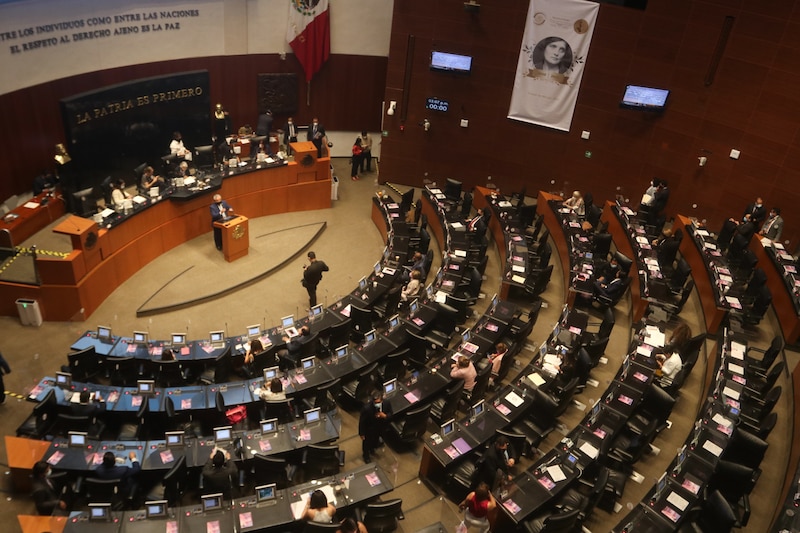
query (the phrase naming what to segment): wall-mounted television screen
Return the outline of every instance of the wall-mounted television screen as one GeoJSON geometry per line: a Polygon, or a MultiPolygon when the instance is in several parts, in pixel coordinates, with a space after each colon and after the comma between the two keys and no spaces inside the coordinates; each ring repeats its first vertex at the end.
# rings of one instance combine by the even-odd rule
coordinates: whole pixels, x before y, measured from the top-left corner
{"type": "Polygon", "coordinates": [[[470,56],[442,52],[436,51],[432,51],[431,57],[430,68],[432,70],[458,73],[463,74],[469,74],[471,71],[472,57],[470,56]]]}
{"type": "Polygon", "coordinates": [[[663,110],[666,104],[670,91],[666,89],[655,88],[633,85],[627,85],[622,101],[620,105],[626,108],[633,108],[646,110],[659,111],[663,110]]]}

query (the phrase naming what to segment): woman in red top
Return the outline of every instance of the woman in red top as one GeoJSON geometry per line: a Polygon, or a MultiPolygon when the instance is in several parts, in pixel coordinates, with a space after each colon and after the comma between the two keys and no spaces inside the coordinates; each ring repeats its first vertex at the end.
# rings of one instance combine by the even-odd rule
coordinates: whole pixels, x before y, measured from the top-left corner
{"type": "Polygon", "coordinates": [[[496,501],[489,489],[487,483],[480,483],[474,491],[468,494],[466,498],[459,504],[459,508],[466,511],[464,520],[469,529],[476,528],[481,533],[485,533],[489,531],[490,525],[488,519],[488,515],[496,508],[496,501]]]}
{"type": "Polygon", "coordinates": [[[362,145],[362,141],[361,137],[357,137],[354,144],[352,148],[352,157],[351,178],[354,182],[359,179],[357,173],[361,164],[363,155],[362,157],[363,150],[362,145]]]}

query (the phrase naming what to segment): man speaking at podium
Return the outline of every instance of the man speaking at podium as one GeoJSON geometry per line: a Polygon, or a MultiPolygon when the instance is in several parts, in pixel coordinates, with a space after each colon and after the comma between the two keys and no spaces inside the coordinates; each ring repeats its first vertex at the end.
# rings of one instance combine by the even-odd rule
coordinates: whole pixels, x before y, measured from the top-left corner
{"type": "Polygon", "coordinates": [[[222,198],[221,194],[215,194],[213,197],[213,202],[210,206],[210,210],[212,219],[212,225],[214,237],[214,240],[217,250],[222,250],[222,233],[221,229],[213,226],[214,223],[220,221],[233,214],[233,208],[226,202],[222,198]]]}

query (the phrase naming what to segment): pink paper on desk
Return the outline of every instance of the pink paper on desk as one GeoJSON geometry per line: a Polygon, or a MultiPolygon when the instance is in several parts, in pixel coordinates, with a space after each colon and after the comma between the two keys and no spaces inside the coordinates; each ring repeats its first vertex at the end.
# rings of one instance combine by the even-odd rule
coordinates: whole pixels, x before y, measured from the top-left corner
{"type": "Polygon", "coordinates": [[[174,460],[174,456],[170,450],[165,450],[159,453],[162,463],[162,464],[166,464],[170,463],[174,460]]]}
{"type": "Polygon", "coordinates": [[[409,392],[404,395],[404,397],[408,402],[412,404],[420,400],[419,399],[414,393],[415,392],[409,392]]]}
{"type": "Polygon", "coordinates": [[[537,479],[538,482],[548,490],[552,490],[556,485],[550,478],[546,476],[543,476],[537,479]]]}
{"type": "Polygon", "coordinates": [[[269,440],[263,440],[259,441],[259,447],[262,452],[267,452],[271,450],[271,444],[269,440]]]}
{"type": "Polygon", "coordinates": [[[165,533],[178,533],[178,525],[177,521],[167,521],[166,526],[165,533]]]}
{"type": "Polygon", "coordinates": [[[503,501],[503,506],[510,512],[513,514],[516,514],[521,511],[521,509],[513,500],[509,499],[504,502],[503,501]]]}
{"type": "Polygon", "coordinates": [[[119,398],[119,392],[117,391],[114,391],[110,392],[106,399],[106,403],[115,403],[119,398]]]}
{"type": "Polygon", "coordinates": [[[94,457],[92,457],[92,464],[96,466],[97,465],[101,464],[103,461],[103,455],[99,453],[92,453],[94,454],[89,454],[94,457]]]}
{"type": "Polygon", "coordinates": [[[247,512],[239,515],[240,528],[246,528],[253,526],[252,512],[247,512]]]}
{"type": "Polygon", "coordinates": [[[300,430],[300,440],[305,441],[310,441],[311,439],[311,432],[306,429],[302,429],[304,430],[300,430]]]}
{"type": "Polygon", "coordinates": [[[382,483],[377,473],[373,472],[372,473],[366,474],[365,477],[370,485],[371,486],[376,486],[382,483]]]}
{"type": "Polygon", "coordinates": [[[501,403],[496,406],[496,409],[500,412],[505,415],[508,415],[511,411],[508,407],[501,403]]]}
{"type": "Polygon", "coordinates": [[[674,522],[676,522],[680,519],[680,515],[676,511],[671,508],[667,506],[661,511],[661,512],[671,520],[674,522]]]}
{"type": "Polygon", "coordinates": [[[576,335],[580,335],[582,330],[581,329],[574,326],[570,326],[569,329],[570,332],[576,335]]]}
{"type": "Polygon", "coordinates": [[[180,350],[180,354],[185,356],[190,354],[190,350],[188,346],[183,346],[180,350]]]}
{"type": "Polygon", "coordinates": [[[191,398],[187,398],[189,399],[182,399],[181,402],[181,409],[191,409],[192,407],[192,403],[191,398]]]}
{"type": "Polygon", "coordinates": [[[422,327],[425,323],[423,320],[418,317],[416,317],[412,319],[412,322],[418,326],[422,327]]]}
{"type": "Polygon", "coordinates": [[[157,356],[158,356],[162,355],[163,351],[163,347],[161,346],[156,346],[152,348],[152,355],[157,356]]]}
{"type": "Polygon", "coordinates": [[[486,329],[492,332],[497,332],[499,329],[497,325],[493,323],[487,323],[485,326],[486,329]]]}
{"type": "Polygon", "coordinates": [[[460,454],[464,454],[471,450],[471,446],[462,438],[459,438],[453,441],[453,446],[457,449],[460,454]]]}
{"type": "Polygon", "coordinates": [[[64,452],[57,451],[47,459],[47,463],[51,465],[57,465],[64,456],[64,452]]]}
{"type": "Polygon", "coordinates": [[[305,378],[305,376],[301,374],[298,374],[294,376],[295,381],[299,384],[303,384],[307,382],[307,378],[305,378]]]}
{"type": "Polygon", "coordinates": [[[206,533],[221,533],[220,524],[218,520],[213,520],[215,521],[211,521],[207,522],[206,533]]]}
{"type": "Polygon", "coordinates": [[[459,453],[454,446],[449,446],[443,449],[443,451],[452,459],[453,459],[457,458],[460,454],[459,453]]]}
{"type": "Polygon", "coordinates": [[[131,343],[132,344],[129,344],[126,351],[129,353],[131,353],[135,352],[137,347],[136,345],[131,343]]]}
{"type": "Polygon", "coordinates": [[[43,387],[37,385],[30,391],[29,395],[31,398],[35,398],[37,396],[42,392],[43,388],[43,387]]]}
{"type": "Polygon", "coordinates": [[[210,353],[214,351],[214,347],[209,344],[205,344],[202,349],[207,353],[210,353]]]}
{"type": "Polygon", "coordinates": [[[693,494],[698,494],[700,487],[699,485],[691,481],[692,480],[685,479],[682,484],[682,487],[688,490],[693,494]]]}
{"type": "Polygon", "coordinates": [[[134,395],[131,399],[131,403],[132,407],[137,407],[141,405],[142,403],[142,396],[138,395],[134,395]]]}

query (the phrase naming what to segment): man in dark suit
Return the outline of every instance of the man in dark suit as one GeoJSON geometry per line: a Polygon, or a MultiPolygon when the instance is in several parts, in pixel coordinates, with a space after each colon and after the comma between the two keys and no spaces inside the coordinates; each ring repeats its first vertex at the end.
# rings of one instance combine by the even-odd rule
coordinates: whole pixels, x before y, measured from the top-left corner
{"type": "Polygon", "coordinates": [[[784,222],[780,214],[781,213],[780,208],[776,207],[770,211],[768,219],[766,220],[759,233],[771,240],[776,241],[780,241],[784,222]]]}
{"type": "Polygon", "coordinates": [[[766,219],[767,213],[766,207],[763,204],[762,197],[757,197],[755,201],[747,206],[742,216],[742,220],[744,223],[746,215],[750,215],[750,220],[757,228],[766,219]]]}
{"type": "Polygon", "coordinates": [[[358,432],[362,440],[362,457],[365,463],[371,462],[371,454],[381,445],[381,436],[393,412],[390,404],[384,401],[383,395],[381,391],[375,391],[372,396],[370,402],[365,405],[361,412],[359,417],[358,432]]]}
{"type": "Polygon", "coordinates": [[[131,462],[131,466],[127,466],[123,464],[118,465],[115,454],[108,450],[103,456],[102,462],[94,472],[94,477],[101,479],[108,480],[119,479],[121,482],[121,489],[127,494],[130,490],[132,483],[132,477],[139,473],[141,466],[134,451],[129,452],[128,457],[131,462]]]}
{"type": "Polygon", "coordinates": [[[308,127],[307,136],[307,140],[313,143],[317,147],[318,153],[318,158],[323,157],[322,144],[327,141],[324,127],[319,122],[317,117],[313,117],[312,124],[308,127]]]}
{"type": "Polygon", "coordinates": [[[297,127],[293,121],[293,117],[289,117],[286,125],[283,132],[283,143],[286,147],[287,154],[291,155],[292,151],[289,145],[292,143],[297,142],[297,127]]]}
{"type": "Polygon", "coordinates": [[[225,499],[230,499],[232,495],[231,490],[233,484],[233,480],[237,477],[238,469],[235,463],[230,460],[230,453],[214,448],[208,460],[204,466],[202,472],[204,483],[204,491],[208,493],[217,492],[222,492],[225,499]]]}
{"type": "Polygon", "coordinates": [[[317,303],[316,289],[322,278],[322,273],[329,271],[329,267],[322,261],[317,260],[314,252],[310,251],[307,255],[310,263],[304,266],[304,271],[302,283],[309,295],[309,308],[314,307],[317,303]]]}
{"type": "Polygon", "coordinates": [[[233,213],[233,208],[226,202],[222,198],[221,194],[215,194],[213,197],[213,202],[210,206],[210,211],[212,220],[212,224],[214,236],[214,241],[217,249],[222,251],[222,230],[213,226],[214,222],[221,221],[224,217],[233,213]]]}
{"type": "Polygon", "coordinates": [[[488,448],[483,457],[483,466],[481,472],[481,480],[487,483],[494,491],[500,484],[511,480],[510,468],[514,466],[516,459],[509,448],[509,442],[507,438],[501,435],[496,438],[494,444],[488,448]]]}
{"type": "Polygon", "coordinates": [[[264,113],[259,115],[257,123],[256,131],[256,135],[263,136],[265,135],[268,136],[271,130],[273,119],[271,110],[268,110],[264,113]]]}
{"type": "Polygon", "coordinates": [[[86,390],[80,392],[79,399],[79,403],[71,406],[70,409],[71,414],[77,416],[84,416],[92,418],[96,416],[105,410],[105,404],[101,403],[101,398],[98,392],[95,396],[94,403],[91,399],[91,393],[86,390]]]}
{"type": "Polygon", "coordinates": [[[616,272],[615,277],[607,282],[605,278],[601,278],[596,281],[594,289],[595,296],[599,296],[607,298],[612,301],[616,299],[621,293],[624,290],[625,286],[622,279],[623,274],[621,269],[616,272]]]}
{"type": "Polygon", "coordinates": [[[52,471],[50,465],[44,461],[39,461],[33,465],[32,474],[32,495],[39,515],[67,515],[67,504],[65,500],[61,498],[61,491],[50,479],[50,475],[52,471]]]}

